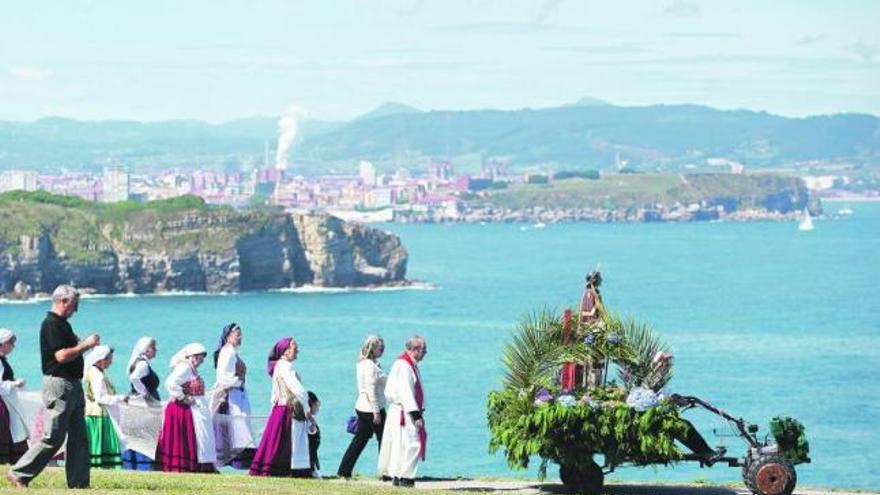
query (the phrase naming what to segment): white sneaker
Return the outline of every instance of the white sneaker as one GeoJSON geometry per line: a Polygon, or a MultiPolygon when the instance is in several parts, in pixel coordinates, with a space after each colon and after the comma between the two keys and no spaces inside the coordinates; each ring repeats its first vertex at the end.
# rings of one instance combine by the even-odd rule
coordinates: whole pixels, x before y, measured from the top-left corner
{"type": "Polygon", "coordinates": [[[312,471],[312,477],[315,478],[321,479],[322,477],[320,470],[316,469],[312,471]]]}

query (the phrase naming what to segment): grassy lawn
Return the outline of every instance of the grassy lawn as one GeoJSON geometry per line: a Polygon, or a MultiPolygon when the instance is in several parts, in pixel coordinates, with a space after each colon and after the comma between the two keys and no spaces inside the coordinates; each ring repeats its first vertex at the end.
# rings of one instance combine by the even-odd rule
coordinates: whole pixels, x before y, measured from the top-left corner
{"type": "MultiPolygon", "coordinates": [[[[401,489],[394,488],[390,484],[356,483],[348,483],[336,480],[318,480],[283,478],[259,478],[241,474],[224,473],[219,475],[195,474],[179,474],[92,469],[91,474],[91,489],[88,493],[110,493],[118,495],[131,494],[144,494],[151,492],[182,494],[255,495],[269,495],[295,493],[303,495],[356,495],[401,493],[401,489]]],[[[6,482],[5,476],[9,466],[4,466],[1,471],[3,476],[0,482],[0,493],[34,493],[55,494],[67,489],[63,468],[48,468],[33,481],[26,492],[14,489],[6,482]]],[[[436,494],[449,492],[419,490],[419,495],[436,494]]]]}

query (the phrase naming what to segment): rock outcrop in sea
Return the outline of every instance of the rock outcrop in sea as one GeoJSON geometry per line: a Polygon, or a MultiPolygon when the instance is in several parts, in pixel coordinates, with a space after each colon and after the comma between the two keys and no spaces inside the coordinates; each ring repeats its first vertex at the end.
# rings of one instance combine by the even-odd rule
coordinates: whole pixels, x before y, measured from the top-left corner
{"type": "Polygon", "coordinates": [[[329,287],[356,287],[406,284],[407,252],[397,235],[325,215],[248,211],[209,207],[195,199],[187,199],[182,205],[166,202],[142,207],[84,204],[68,206],[42,202],[0,200],[0,294],[10,298],[26,298],[33,294],[49,292],[59,283],[72,283],[91,292],[106,294],[132,293],[139,294],[175,291],[232,292],[290,288],[306,285],[329,287]]]}

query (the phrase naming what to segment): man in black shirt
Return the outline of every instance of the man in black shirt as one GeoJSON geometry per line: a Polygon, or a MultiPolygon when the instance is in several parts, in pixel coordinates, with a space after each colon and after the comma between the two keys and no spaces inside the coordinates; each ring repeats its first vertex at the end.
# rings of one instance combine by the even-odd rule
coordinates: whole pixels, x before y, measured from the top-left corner
{"type": "Polygon", "coordinates": [[[84,417],[84,396],[81,381],[83,374],[83,353],[99,344],[100,340],[99,334],[93,334],[80,342],[67,320],[78,310],[79,292],[71,285],[60,285],[53,292],[51,309],[42,324],[40,332],[41,356],[43,376],[42,387],[42,399],[45,406],[44,433],[39,443],[34,444],[8,472],[7,479],[16,488],[26,488],[29,482],[41,472],[63,444],[66,436],[65,466],[68,488],[88,488],[90,483],[90,455],[84,417]]]}

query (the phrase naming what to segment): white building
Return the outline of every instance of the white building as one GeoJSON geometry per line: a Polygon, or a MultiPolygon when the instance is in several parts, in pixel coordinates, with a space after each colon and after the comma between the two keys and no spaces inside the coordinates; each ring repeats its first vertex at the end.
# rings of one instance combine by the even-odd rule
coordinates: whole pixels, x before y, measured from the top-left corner
{"type": "Polygon", "coordinates": [[[0,173],[0,192],[11,191],[15,190],[32,191],[37,190],[37,173],[34,171],[11,170],[0,173]]]}
{"type": "Polygon", "coordinates": [[[369,208],[382,208],[391,206],[393,201],[393,190],[389,188],[376,188],[366,192],[366,197],[365,206],[369,208]]]}
{"type": "Polygon", "coordinates": [[[376,185],[376,178],[377,178],[375,166],[371,162],[367,161],[360,161],[359,168],[359,173],[362,183],[366,186],[372,187],[376,185]]]}
{"type": "Polygon", "coordinates": [[[116,168],[108,168],[104,170],[102,181],[103,192],[102,197],[102,202],[115,202],[128,200],[130,196],[130,174],[124,170],[116,168]]]}

